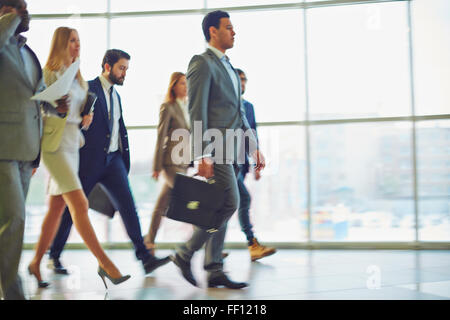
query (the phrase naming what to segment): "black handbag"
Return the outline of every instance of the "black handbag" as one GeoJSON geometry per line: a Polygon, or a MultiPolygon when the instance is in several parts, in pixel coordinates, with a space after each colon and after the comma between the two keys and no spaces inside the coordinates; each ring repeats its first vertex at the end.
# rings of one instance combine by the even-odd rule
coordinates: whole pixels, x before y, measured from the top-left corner
{"type": "Polygon", "coordinates": [[[167,209],[166,216],[171,219],[192,224],[204,229],[211,233],[217,231],[220,226],[224,223],[225,217],[221,212],[224,202],[224,189],[216,185],[212,178],[206,182],[177,172],[175,177],[173,189],[171,191],[168,210],[167,209]]]}

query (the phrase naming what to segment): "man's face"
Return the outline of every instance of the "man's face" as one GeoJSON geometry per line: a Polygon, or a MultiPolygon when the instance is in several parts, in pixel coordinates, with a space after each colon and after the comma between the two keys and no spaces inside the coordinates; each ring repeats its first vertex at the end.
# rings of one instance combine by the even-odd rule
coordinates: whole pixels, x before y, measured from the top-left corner
{"type": "Polygon", "coordinates": [[[15,34],[19,34],[23,32],[25,32],[29,30],[30,17],[27,10],[27,3],[23,0],[7,0],[9,1],[5,1],[4,7],[11,7],[15,9],[20,17],[21,17],[21,22],[17,28],[15,34]]]}
{"type": "Polygon", "coordinates": [[[217,42],[220,47],[226,50],[232,48],[234,45],[234,37],[236,33],[234,31],[233,26],[229,18],[221,18],[220,20],[220,24],[219,29],[216,29],[217,42]]]}
{"type": "Polygon", "coordinates": [[[122,58],[117,62],[116,62],[110,71],[109,76],[109,78],[113,84],[122,85],[125,79],[127,70],[129,66],[129,60],[125,59],[126,58],[122,58]]]}
{"type": "Polygon", "coordinates": [[[243,73],[242,72],[239,76],[241,81],[241,86],[242,94],[244,94],[246,87],[247,79],[245,74],[243,73]]]}

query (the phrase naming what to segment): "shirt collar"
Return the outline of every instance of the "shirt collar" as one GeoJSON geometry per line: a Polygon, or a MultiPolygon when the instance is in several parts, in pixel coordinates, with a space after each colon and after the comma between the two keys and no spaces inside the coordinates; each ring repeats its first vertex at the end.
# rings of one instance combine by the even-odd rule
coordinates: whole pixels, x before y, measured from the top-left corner
{"type": "Polygon", "coordinates": [[[11,37],[10,43],[17,45],[19,48],[19,49],[23,48],[26,43],[27,39],[27,38],[21,35],[18,35],[16,36],[11,37]]]}
{"type": "Polygon", "coordinates": [[[227,56],[222,52],[216,48],[212,46],[209,43],[207,47],[220,59],[218,60],[223,60],[225,58],[228,62],[229,60],[228,56],[227,56]]]}
{"type": "Polygon", "coordinates": [[[109,91],[113,85],[113,84],[110,83],[110,81],[106,79],[103,75],[102,73],[99,77],[101,83],[104,89],[105,88],[109,93],[109,91]]]}

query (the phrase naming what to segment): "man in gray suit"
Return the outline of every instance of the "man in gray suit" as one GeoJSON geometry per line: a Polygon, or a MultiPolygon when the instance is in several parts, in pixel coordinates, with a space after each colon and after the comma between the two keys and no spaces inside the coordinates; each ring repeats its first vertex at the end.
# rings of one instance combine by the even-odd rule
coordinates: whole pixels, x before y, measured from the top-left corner
{"type": "MultiPolygon", "coordinates": [[[[42,78],[41,67],[37,58],[31,49],[25,44],[26,39],[19,34],[29,29],[29,17],[25,0],[0,0],[0,298],[11,300],[25,299],[18,270],[22,250],[25,218],[25,202],[32,173],[39,164],[41,130],[40,103],[29,99],[36,93],[43,90],[45,86],[42,78]]],[[[68,111],[68,100],[64,100],[59,103],[57,111],[63,113],[68,111]]]]}
{"type": "MultiPolygon", "coordinates": [[[[204,35],[209,47],[203,54],[194,56],[190,62],[187,74],[190,116],[192,132],[193,157],[198,163],[198,174],[208,179],[214,176],[215,183],[224,189],[225,201],[221,214],[227,217],[223,225],[215,233],[210,233],[206,230],[196,227],[191,238],[184,244],[178,247],[172,259],[187,281],[197,287],[197,282],[192,273],[190,262],[194,253],[205,245],[204,269],[208,272],[208,287],[217,287],[222,286],[233,289],[240,289],[246,287],[247,283],[232,282],[223,271],[222,252],[228,220],[237,209],[239,201],[239,194],[236,177],[238,160],[244,164],[245,159],[242,136],[238,135],[244,130],[252,145],[257,147],[257,141],[248,124],[242,104],[240,79],[224,52],[233,47],[235,34],[228,13],[221,11],[214,11],[209,13],[204,17],[202,25],[204,35]],[[204,135],[214,136],[214,150],[208,145],[208,141],[203,140],[204,135]]],[[[265,165],[264,157],[257,148],[253,148],[250,152],[256,163],[256,170],[262,170],[265,165]]]]}

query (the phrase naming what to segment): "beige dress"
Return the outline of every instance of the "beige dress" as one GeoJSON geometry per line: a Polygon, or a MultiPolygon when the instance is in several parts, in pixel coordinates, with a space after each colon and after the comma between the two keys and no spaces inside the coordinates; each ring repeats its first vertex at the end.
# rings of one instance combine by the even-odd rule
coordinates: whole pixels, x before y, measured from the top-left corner
{"type": "MultiPolygon", "coordinates": [[[[66,122],[59,147],[55,152],[42,152],[42,159],[46,168],[50,175],[47,187],[47,193],[50,195],[60,195],[74,190],[83,189],[78,175],[79,163],[79,149],[84,143],[84,138],[80,130],[79,125],[82,119],[80,115],[82,106],[84,106],[87,95],[87,85],[81,86],[75,78],[69,93],[70,101],[70,105],[66,122]]],[[[51,85],[62,73],[55,73],[44,69],[44,76],[47,86],[51,85]]],[[[46,115],[48,117],[55,115],[46,115]]],[[[44,119],[44,128],[45,126],[45,117],[44,119]]]]}

